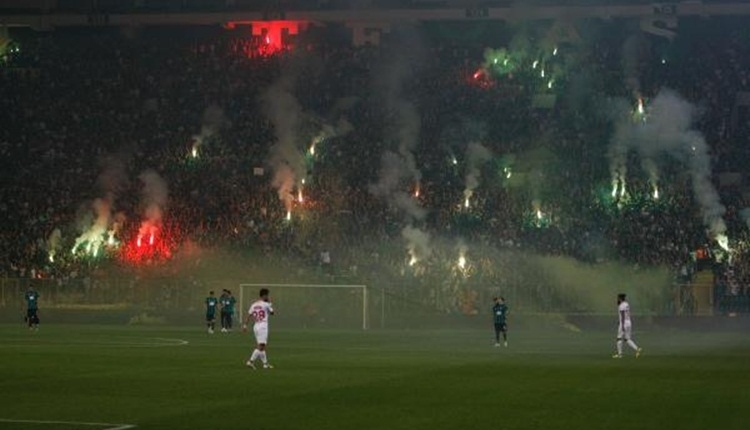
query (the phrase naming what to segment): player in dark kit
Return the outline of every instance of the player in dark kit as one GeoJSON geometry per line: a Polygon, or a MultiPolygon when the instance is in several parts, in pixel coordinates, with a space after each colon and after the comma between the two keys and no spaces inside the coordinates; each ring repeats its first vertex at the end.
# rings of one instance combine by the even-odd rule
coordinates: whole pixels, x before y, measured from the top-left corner
{"type": "Polygon", "coordinates": [[[217,309],[219,303],[218,299],[214,296],[214,292],[210,291],[208,296],[205,301],[206,307],[206,321],[209,335],[214,333],[216,308],[217,309]]]}
{"type": "Polygon", "coordinates": [[[500,332],[503,336],[504,346],[508,347],[507,336],[507,330],[506,317],[508,312],[508,308],[503,297],[496,297],[494,300],[494,304],[492,308],[496,342],[495,343],[496,347],[500,346],[500,332]]]}
{"type": "Polygon", "coordinates": [[[227,290],[224,290],[224,294],[221,295],[220,302],[221,306],[222,332],[226,333],[231,331],[232,327],[232,320],[234,312],[234,308],[236,300],[232,295],[231,291],[227,290]]]}
{"type": "Polygon", "coordinates": [[[26,321],[30,330],[32,329],[37,330],[39,325],[38,308],[39,293],[33,289],[34,288],[29,287],[25,294],[25,299],[27,303],[26,321]]]}

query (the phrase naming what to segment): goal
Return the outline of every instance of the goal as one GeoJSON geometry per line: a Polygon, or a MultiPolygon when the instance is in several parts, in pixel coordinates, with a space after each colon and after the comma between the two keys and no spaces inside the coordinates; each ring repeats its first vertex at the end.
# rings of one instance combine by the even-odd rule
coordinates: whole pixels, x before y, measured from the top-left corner
{"type": "Polygon", "coordinates": [[[285,320],[292,320],[304,325],[337,325],[342,328],[351,327],[352,321],[357,321],[356,325],[361,322],[362,331],[369,329],[368,295],[368,289],[366,285],[313,284],[276,284],[244,283],[239,285],[239,307],[243,316],[249,305],[257,299],[259,290],[266,287],[270,290],[272,301],[278,304],[279,312],[285,315],[285,320]]]}

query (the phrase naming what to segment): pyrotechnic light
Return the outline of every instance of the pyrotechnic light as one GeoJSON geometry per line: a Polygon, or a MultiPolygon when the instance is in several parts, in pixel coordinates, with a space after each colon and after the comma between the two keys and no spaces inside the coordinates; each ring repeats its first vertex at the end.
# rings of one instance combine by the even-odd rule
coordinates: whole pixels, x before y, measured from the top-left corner
{"type": "Polygon", "coordinates": [[[414,196],[415,198],[419,198],[420,197],[421,189],[421,185],[418,181],[415,185],[414,196]]]}
{"type": "Polygon", "coordinates": [[[286,216],[286,221],[291,221],[291,210],[288,210],[286,216]]]}
{"type": "Polygon", "coordinates": [[[543,68],[540,73],[541,78],[545,78],[545,72],[543,68]]]}
{"type": "Polygon", "coordinates": [[[618,181],[616,178],[612,180],[612,191],[611,196],[612,198],[616,198],[617,197],[618,187],[618,181]]]}
{"type": "Polygon", "coordinates": [[[729,244],[729,238],[724,234],[719,234],[716,236],[716,240],[720,247],[726,251],[730,251],[729,244]]]}
{"type": "Polygon", "coordinates": [[[509,59],[507,58],[505,58],[503,64],[505,66],[507,66],[509,61],[509,59]]]}
{"type": "Polygon", "coordinates": [[[542,220],[543,216],[542,211],[539,209],[537,209],[536,212],[536,216],[537,220],[542,220]]]}
{"type": "Polygon", "coordinates": [[[481,70],[477,70],[473,75],[473,77],[476,81],[477,80],[481,77],[482,73],[481,70]]]}
{"type": "Polygon", "coordinates": [[[198,150],[197,146],[194,146],[191,151],[191,154],[192,158],[197,158],[198,156],[198,150]]]}
{"type": "Polygon", "coordinates": [[[464,201],[464,207],[468,209],[470,206],[470,198],[467,196],[464,201]]]}
{"type": "Polygon", "coordinates": [[[497,64],[498,63],[498,59],[496,58],[493,59],[493,64],[497,64]]]}
{"type": "Polygon", "coordinates": [[[465,270],[466,263],[466,259],[464,255],[460,255],[458,261],[458,267],[463,270],[464,268],[465,270]]]}
{"type": "Polygon", "coordinates": [[[510,168],[508,167],[504,167],[503,170],[505,174],[506,178],[506,179],[510,179],[512,175],[512,172],[510,168]]]}
{"type": "Polygon", "coordinates": [[[303,187],[299,187],[298,190],[298,194],[297,199],[299,203],[303,203],[304,201],[303,193],[302,188],[303,187]]]}
{"type": "Polygon", "coordinates": [[[455,156],[452,156],[452,163],[453,165],[457,165],[458,164],[457,160],[455,156]]]}
{"type": "Polygon", "coordinates": [[[150,235],[149,241],[149,245],[153,246],[154,242],[154,235],[152,232],[150,235]]]}
{"type": "Polygon", "coordinates": [[[556,46],[553,51],[553,56],[556,56],[558,52],[558,48],[556,46]]]}
{"type": "Polygon", "coordinates": [[[137,239],[136,243],[137,247],[141,247],[142,245],[142,236],[139,235],[137,238],[137,239]]]}
{"type": "Polygon", "coordinates": [[[548,90],[549,89],[552,89],[553,85],[553,80],[550,80],[547,85],[548,90]]]}
{"type": "Polygon", "coordinates": [[[537,68],[539,61],[537,60],[535,60],[532,65],[532,69],[536,70],[535,69],[537,68]]]}
{"type": "Polygon", "coordinates": [[[623,181],[621,182],[620,193],[620,198],[623,198],[625,195],[626,191],[625,182],[623,181]]]}
{"type": "Polygon", "coordinates": [[[641,115],[643,115],[645,112],[643,99],[639,97],[638,101],[637,112],[641,115]]]}
{"type": "Polygon", "coordinates": [[[114,237],[115,232],[114,230],[110,230],[107,234],[108,234],[107,243],[110,246],[114,246],[116,243],[116,241],[114,237]]]}
{"type": "Polygon", "coordinates": [[[412,254],[410,257],[409,266],[414,266],[418,261],[418,260],[415,255],[412,254]]]}
{"type": "Polygon", "coordinates": [[[54,252],[50,252],[48,258],[50,263],[54,263],[54,257],[55,253],[54,252]]]}
{"type": "Polygon", "coordinates": [[[657,185],[654,185],[653,188],[653,198],[656,200],[658,200],[660,195],[659,190],[657,185]]]}

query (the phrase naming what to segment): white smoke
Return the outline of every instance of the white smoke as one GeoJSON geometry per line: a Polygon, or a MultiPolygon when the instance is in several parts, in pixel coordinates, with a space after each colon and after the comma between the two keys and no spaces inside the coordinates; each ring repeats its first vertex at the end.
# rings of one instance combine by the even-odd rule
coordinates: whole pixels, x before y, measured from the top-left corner
{"type": "Polygon", "coordinates": [[[389,205],[398,209],[407,216],[406,225],[402,231],[402,236],[406,240],[411,264],[428,257],[431,253],[429,245],[429,234],[414,226],[414,222],[425,218],[426,210],[406,191],[415,188],[419,191],[422,175],[416,164],[415,153],[420,143],[421,118],[416,106],[405,95],[408,89],[408,79],[412,77],[416,68],[421,64],[420,59],[424,51],[421,45],[418,32],[414,32],[409,28],[401,28],[404,43],[395,51],[391,53],[390,60],[376,76],[376,91],[382,97],[382,101],[388,120],[385,135],[386,140],[396,146],[382,155],[378,181],[370,186],[370,192],[385,199],[389,205]]]}
{"type": "Polygon", "coordinates": [[[276,141],[272,147],[270,153],[269,162],[274,172],[272,184],[277,190],[279,198],[283,203],[288,213],[291,211],[294,199],[293,187],[306,176],[306,168],[303,154],[300,150],[300,144],[298,135],[303,117],[302,109],[296,97],[292,94],[296,78],[289,76],[284,76],[276,82],[262,95],[261,100],[268,116],[274,126],[276,141]]]}
{"type": "Polygon", "coordinates": [[[323,123],[320,128],[320,130],[313,138],[309,150],[310,155],[315,155],[318,145],[327,140],[332,138],[344,136],[354,130],[353,125],[343,117],[334,125],[323,123]]]}
{"type": "Polygon", "coordinates": [[[55,228],[51,233],[47,239],[46,243],[49,261],[54,263],[55,256],[59,253],[61,246],[62,236],[60,228],[55,228]]]}
{"type": "Polygon", "coordinates": [[[411,225],[407,225],[402,229],[401,234],[407,243],[406,248],[410,258],[409,264],[412,265],[418,262],[430,258],[432,251],[430,244],[430,235],[426,232],[411,225]]]}
{"type": "Polygon", "coordinates": [[[711,164],[709,148],[704,138],[692,125],[696,112],[695,108],[673,91],[663,90],[652,101],[648,109],[648,121],[633,121],[629,118],[620,122],[617,126],[610,150],[610,160],[613,165],[613,171],[624,175],[625,158],[630,150],[636,151],[644,159],[646,168],[655,170],[655,165],[647,166],[660,155],[665,154],[685,164],[688,168],[691,176],[694,196],[700,207],[704,223],[714,236],[724,235],[726,227],[723,217],[725,209],[711,180],[711,164]]]}
{"type": "Polygon", "coordinates": [[[168,201],[168,188],[166,183],[156,171],[152,170],[147,170],[138,175],[143,185],[141,202],[144,212],[144,218],[139,229],[138,238],[139,243],[144,237],[148,237],[150,241],[156,236],[162,224],[164,212],[166,209],[168,201]]]}
{"type": "Polygon", "coordinates": [[[105,198],[98,198],[93,201],[91,209],[93,210],[94,216],[93,222],[81,235],[76,238],[72,253],[74,254],[85,245],[85,252],[94,256],[98,255],[99,250],[106,243],[106,237],[111,217],[111,204],[109,200],[105,198]]]}
{"type": "Polygon", "coordinates": [[[193,136],[193,141],[192,153],[194,157],[198,155],[201,147],[215,136],[227,122],[227,120],[222,109],[214,104],[207,107],[203,114],[200,133],[193,136]]]}
{"type": "Polygon", "coordinates": [[[101,189],[103,196],[94,200],[84,218],[78,221],[81,228],[81,233],[76,239],[71,252],[75,254],[81,249],[85,249],[86,253],[92,256],[97,256],[102,246],[106,243],[110,243],[122,224],[121,222],[112,226],[113,214],[113,208],[117,195],[127,183],[127,177],[122,156],[109,156],[102,160],[102,171],[97,179],[97,185],[101,189]]]}
{"type": "Polygon", "coordinates": [[[472,142],[468,145],[466,153],[467,167],[464,192],[465,206],[469,207],[469,202],[474,193],[474,190],[480,185],[481,169],[481,165],[491,159],[492,155],[491,151],[479,143],[472,142]]]}

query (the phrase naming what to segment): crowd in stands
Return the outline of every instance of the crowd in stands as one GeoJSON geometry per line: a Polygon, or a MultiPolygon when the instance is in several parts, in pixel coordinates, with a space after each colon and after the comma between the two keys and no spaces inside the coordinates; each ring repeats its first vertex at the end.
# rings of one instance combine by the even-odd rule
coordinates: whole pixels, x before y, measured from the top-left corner
{"type": "MultiPolygon", "coordinates": [[[[461,289],[453,252],[436,249],[428,260],[411,268],[401,234],[405,216],[369,189],[378,178],[383,152],[397,149],[388,132],[392,115],[381,102],[377,80],[399,47],[397,38],[384,38],[381,46],[353,47],[350,40],[299,37],[289,51],[271,52],[246,28],[59,29],[51,33],[13,32],[19,50],[0,62],[0,154],[4,162],[0,195],[0,273],[7,277],[69,277],[92,271],[98,264],[71,254],[70,248],[92,217],[91,201],[108,197],[114,214],[123,214],[122,242],[133,236],[144,215],[139,173],[153,168],[169,185],[163,223],[177,243],[254,252],[271,260],[295,259],[325,266],[324,273],[360,277],[386,272],[411,279],[423,275],[447,284],[446,291],[461,289]],[[300,153],[309,158],[304,203],[295,203],[290,221],[273,185],[269,152],[276,138],[273,122],[260,99],[269,86],[291,72],[298,81],[293,93],[306,115],[307,129],[298,131],[300,153]],[[309,144],[322,125],[343,120],[352,125],[352,130],[322,142],[313,158],[307,154],[309,144]],[[222,111],[216,130],[192,153],[211,106],[222,111]],[[61,257],[50,259],[50,237],[57,228],[61,233],[61,257]]],[[[540,92],[522,76],[502,76],[490,87],[473,78],[492,40],[457,41],[426,34],[422,53],[401,84],[402,98],[413,103],[420,115],[421,128],[414,155],[421,173],[419,202],[429,213],[418,225],[434,238],[461,239],[471,246],[568,256],[593,263],[610,260],[638,266],[668,266],[682,282],[688,282],[697,248],[716,247],[701,220],[686,175],[673,165],[666,168],[660,200],[650,199],[648,179],[635,168],[629,185],[633,197],[626,202],[612,202],[607,150],[612,127],[599,111],[607,98],[622,97],[635,101],[626,83],[622,57],[627,25],[621,22],[622,32],[612,31],[597,40],[560,44],[561,55],[568,58],[554,89],[555,105],[540,108],[531,102],[540,92]],[[468,209],[463,206],[467,139],[479,139],[495,156],[480,168],[482,180],[468,209]],[[483,124],[479,133],[471,130],[476,123],[483,124]]],[[[672,88],[701,108],[697,125],[711,147],[715,171],[737,171],[746,164],[747,118],[736,118],[736,94],[750,90],[750,60],[741,25],[729,20],[700,31],[683,30],[674,42],[643,34],[638,61],[643,95],[651,98],[663,87],[672,88]]],[[[750,296],[746,227],[742,217],[745,201],[742,184],[724,187],[714,178],[725,205],[732,243],[741,251],[716,269],[726,296],[750,296]]],[[[471,275],[479,282],[496,282],[501,270],[488,258],[477,256],[471,275]]],[[[457,292],[451,306],[461,307],[457,292]]]]}

